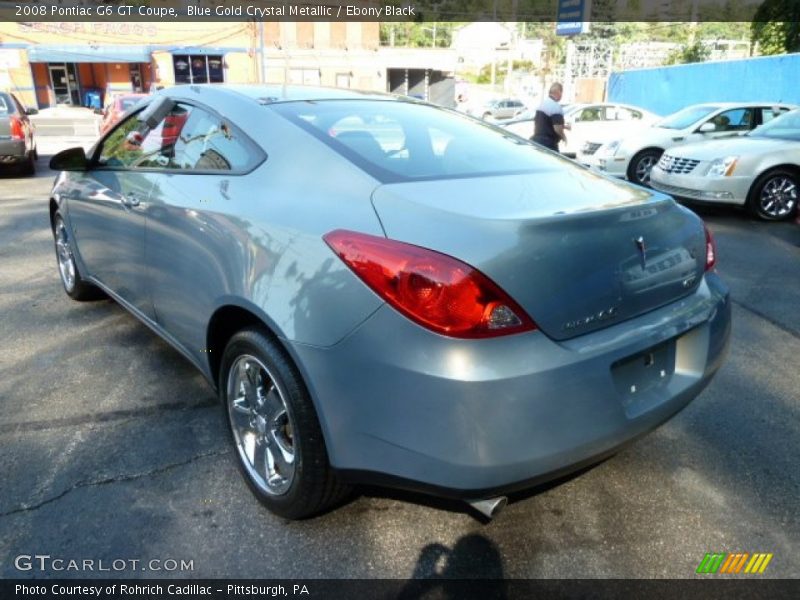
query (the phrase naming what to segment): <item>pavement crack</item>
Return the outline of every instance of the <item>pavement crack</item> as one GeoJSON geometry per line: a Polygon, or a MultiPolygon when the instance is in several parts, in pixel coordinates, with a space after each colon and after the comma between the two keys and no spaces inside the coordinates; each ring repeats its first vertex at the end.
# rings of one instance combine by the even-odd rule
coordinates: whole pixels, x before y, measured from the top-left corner
{"type": "Polygon", "coordinates": [[[133,481],[161,474],[177,468],[186,466],[205,458],[225,455],[230,451],[226,449],[200,453],[186,460],[169,464],[144,472],[118,475],[95,480],[79,481],[56,495],[52,496],[34,504],[24,505],[8,511],[0,513],[0,518],[22,513],[35,511],[42,507],[57,501],[78,489],[133,481]]]}
{"type": "Polygon", "coordinates": [[[785,324],[778,321],[772,317],[738,300],[732,299],[732,303],[749,312],[767,321],[784,332],[796,338],[800,339],[800,333],[785,324]]]}
{"type": "Polygon", "coordinates": [[[218,405],[218,400],[213,397],[206,400],[191,404],[183,402],[162,403],[133,409],[125,409],[58,419],[37,420],[17,422],[0,423],[0,434],[9,433],[17,433],[33,431],[37,432],[50,429],[57,429],[66,427],[107,422],[135,418],[142,418],[170,411],[193,410],[210,408],[218,405]]]}

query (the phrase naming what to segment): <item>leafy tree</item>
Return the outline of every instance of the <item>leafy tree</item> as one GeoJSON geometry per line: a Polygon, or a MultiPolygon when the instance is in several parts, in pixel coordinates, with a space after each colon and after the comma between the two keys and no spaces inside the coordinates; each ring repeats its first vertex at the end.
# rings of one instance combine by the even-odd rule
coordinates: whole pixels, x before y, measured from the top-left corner
{"type": "Polygon", "coordinates": [[[710,57],[711,51],[709,47],[698,40],[692,44],[683,47],[683,48],[673,52],[667,57],[666,64],[679,64],[705,62],[710,57]]]}
{"type": "Polygon", "coordinates": [[[766,0],[756,11],[751,26],[751,39],[753,43],[757,43],[762,54],[769,55],[800,51],[800,0],[766,0]]]}

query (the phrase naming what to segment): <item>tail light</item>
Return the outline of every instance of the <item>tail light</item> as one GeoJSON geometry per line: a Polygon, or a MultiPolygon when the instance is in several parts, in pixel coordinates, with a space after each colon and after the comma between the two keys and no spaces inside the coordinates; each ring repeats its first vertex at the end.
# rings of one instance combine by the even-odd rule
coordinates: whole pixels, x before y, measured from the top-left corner
{"type": "Polygon", "coordinates": [[[325,235],[324,239],[345,264],[376,293],[393,307],[413,321],[437,333],[458,338],[488,338],[534,330],[537,326],[515,301],[484,275],[470,266],[449,256],[413,245],[364,234],[341,230],[336,230],[325,235]]]}
{"type": "Polygon", "coordinates": [[[705,236],[706,244],[705,243],[706,251],[706,257],[705,270],[709,271],[715,268],[716,262],[716,243],[709,229],[704,225],[705,236]]]}
{"type": "Polygon", "coordinates": [[[24,140],[25,136],[23,123],[21,119],[17,117],[12,116],[9,117],[10,131],[11,138],[17,140],[24,140]]]}

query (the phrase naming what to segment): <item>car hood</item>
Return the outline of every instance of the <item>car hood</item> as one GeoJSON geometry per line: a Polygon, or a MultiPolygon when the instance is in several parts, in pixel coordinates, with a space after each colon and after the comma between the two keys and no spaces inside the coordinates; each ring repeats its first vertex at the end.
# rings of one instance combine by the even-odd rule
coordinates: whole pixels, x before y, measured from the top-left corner
{"type": "Polygon", "coordinates": [[[786,149],[796,151],[800,148],[800,144],[796,141],[744,136],[694,143],[684,145],[666,152],[670,155],[704,161],[708,161],[733,155],[742,156],[774,152],[786,149]]]}

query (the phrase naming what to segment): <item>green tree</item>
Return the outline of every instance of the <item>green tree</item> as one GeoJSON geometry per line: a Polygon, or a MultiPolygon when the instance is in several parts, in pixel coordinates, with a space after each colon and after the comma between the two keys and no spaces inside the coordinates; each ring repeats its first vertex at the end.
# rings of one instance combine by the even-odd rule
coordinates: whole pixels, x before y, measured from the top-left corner
{"type": "Polygon", "coordinates": [[[757,43],[761,54],[772,55],[800,51],[800,0],[766,0],[756,11],[751,26],[751,41],[755,44],[757,43]]]}
{"type": "Polygon", "coordinates": [[[698,40],[692,44],[673,52],[667,57],[666,64],[680,64],[704,62],[708,59],[711,53],[710,47],[698,40]]]}

